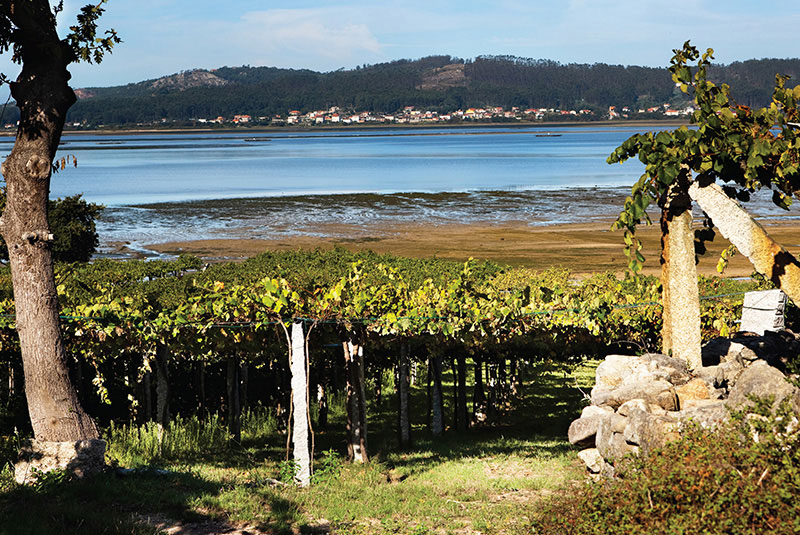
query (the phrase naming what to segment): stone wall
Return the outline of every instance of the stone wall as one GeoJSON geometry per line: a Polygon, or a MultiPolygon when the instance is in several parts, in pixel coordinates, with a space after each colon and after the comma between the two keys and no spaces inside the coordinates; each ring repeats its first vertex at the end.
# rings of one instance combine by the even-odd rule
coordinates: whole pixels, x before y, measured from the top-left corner
{"type": "Polygon", "coordinates": [[[793,358],[800,349],[800,338],[788,330],[761,336],[743,335],[731,340],[715,339],[703,348],[703,366],[691,372],[684,361],[661,354],[648,354],[641,356],[609,355],[596,369],[596,385],[591,392],[591,404],[583,409],[581,416],[570,425],[568,436],[570,443],[582,448],[578,455],[594,474],[613,475],[615,462],[630,453],[646,453],[680,437],[682,430],[691,422],[710,429],[729,418],[729,408],[746,405],[750,394],[775,396],[775,404],[789,397],[800,415],[800,391],[787,381],[781,369],[786,360],[793,358]]]}

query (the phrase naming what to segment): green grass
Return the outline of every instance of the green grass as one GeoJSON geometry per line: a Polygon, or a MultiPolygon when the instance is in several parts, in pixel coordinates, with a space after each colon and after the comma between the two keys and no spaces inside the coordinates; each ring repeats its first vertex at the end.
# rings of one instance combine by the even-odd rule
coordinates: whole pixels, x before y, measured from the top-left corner
{"type": "MultiPolygon", "coordinates": [[[[279,464],[285,457],[285,440],[269,410],[257,408],[244,416],[242,445],[219,441],[225,430],[218,419],[184,419],[173,423],[159,451],[155,427],[110,429],[109,455],[123,466],[142,467],[157,465],[169,471],[165,474],[144,468],[124,477],[111,472],[83,482],[55,482],[37,489],[16,487],[7,470],[0,478],[0,533],[154,533],[154,529],[134,522],[133,517],[152,515],[184,522],[219,521],[250,525],[272,533],[312,532],[314,523],[326,519],[335,533],[355,534],[492,533],[529,533],[532,508],[545,496],[550,496],[582,476],[582,469],[565,439],[567,426],[583,405],[581,390],[590,387],[594,362],[571,369],[539,364],[528,373],[528,385],[503,416],[502,424],[459,434],[449,430],[440,438],[431,437],[425,429],[425,389],[415,387],[412,400],[413,448],[400,452],[395,435],[395,397],[386,395],[381,406],[369,406],[369,449],[374,459],[366,466],[344,464],[339,474],[305,489],[272,485],[270,480],[279,478],[279,464]]],[[[328,431],[316,434],[317,459],[326,449],[345,453],[342,399],[332,402],[328,431]]],[[[446,378],[446,418],[452,417],[452,384],[446,378]]]]}

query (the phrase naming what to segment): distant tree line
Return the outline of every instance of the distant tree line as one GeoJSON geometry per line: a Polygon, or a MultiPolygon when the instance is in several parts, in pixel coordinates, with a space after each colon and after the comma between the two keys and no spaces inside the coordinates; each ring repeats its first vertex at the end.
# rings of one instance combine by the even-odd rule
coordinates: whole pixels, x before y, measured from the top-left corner
{"type": "MultiPolygon", "coordinates": [[[[554,61],[504,56],[481,56],[470,61],[447,56],[433,56],[415,60],[403,60],[324,73],[269,67],[223,67],[210,73],[227,83],[223,86],[183,87],[179,84],[158,84],[151,80],[122,86],[84,90],[92,97],[82,99],[69,110],[68,121],[96,125],[128,125],[163,121],[187,121],[198,118],[231,117],[236,114],[248,114],[254,117],[285,116],[290,109],[305,112],[338,106],[344,110],[392,113],[407,106],[443,112],[472,107],[498,106],[527,108],[534,107],[604,111],[610,106],[644,109],[670,102],[675,107],[685,103],[684,97],[675,87],[668,72],[661,68],[599,64],[562,64],[554,61]],[[463,80],[457,84],[422,85],[437,69],[454,64],[463,65],[463,80]]],[[[736,85],[740,104],[763,107],[770,102],[775,73],[800,77],[800,59],[762,59],[715,66],[710,71],[710,78],[729,80],[736,85]]],[[[9,106],[5,121],[13,119],[17,112],[9,106]]]]}

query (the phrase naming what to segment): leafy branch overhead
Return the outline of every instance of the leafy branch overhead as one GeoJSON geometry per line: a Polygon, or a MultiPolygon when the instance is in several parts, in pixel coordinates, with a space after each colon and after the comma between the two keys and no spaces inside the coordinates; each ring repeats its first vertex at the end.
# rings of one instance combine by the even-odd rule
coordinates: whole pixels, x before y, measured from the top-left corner
{"type": "MultiPolygon", "coordinates": [[[[55,42],[51,33],[56,29],[57,15],[63,11],[63,0],[51,8],[47,2],[36,2],[32,0],[0,2],[0,54],[12,50],[12,61],[22,64],[26,46],[32,40],[38,40],[42,48],[48,43],[55,42]]],[[[63,50],[69,51],[67,57],[69,63],[80,61],[100,63],[106,54],[121,40],[114,29],[107,30],[99,37],[97,23],[105,10],[103,6],[109,0],[101,0],[96,4],[89,4],[82,7],[76,18],[76,24],[69,27],[70,33],[59,40],[63,50]]],[[[1,80],[8,82],[4,75],[1,80]]]]}
{"type": "Polygon", "coordinates": [[[735,103],[729,84],[716,84],[708,79],[708,71],[714,51],[709,48],[703,55],[687,41],[681,49],[675,50],[669,70],[676,85],[693,98],[695,110],[691,117],[692,129],[684,125],[673,131],[650,132],[631,136],[607,158],[609,164],[620,163],[637,156],[645,166],[645,171],[634,185],[622,211],[611,228],[624,230],[625,251],[629,258],[629,268],[638,272],[644,259],[641,253],[641,243],[635,234],[636,226],[643,222],[650,223],[646,210],[654,202],[663,208],[668,190],[685,171],[693,174],[693,180],[703,184],[721,181],[726,194],[742,201],[749,200],[750,194],[762,188],[773,190],[773,203],[787,210],[800,187],[800,113],[798,109],[800,86],[786,88],[788,77],[777,74],[772,102],[769,107],[755,109],[735,103]],[[688,64],[695,61],[694,69],[688,64]]]}

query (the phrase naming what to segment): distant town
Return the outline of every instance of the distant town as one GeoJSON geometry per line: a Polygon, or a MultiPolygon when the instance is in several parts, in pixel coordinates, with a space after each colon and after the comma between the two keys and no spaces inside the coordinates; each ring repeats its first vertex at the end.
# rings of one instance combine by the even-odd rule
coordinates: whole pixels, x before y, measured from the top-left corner
{"type": "MultiPolygon", "coordinates": [[[[289,110],[286,115],[256,116],[237,114],[228,117],[222,116],[211,118],[193,118],[188,120],[176,120],[164,119],[148,123],[137,123],[136,127],[169,126],[225,126],[229,127],[244,126],[333,126],[395,124],[399,125],[430,124],[488,123],[554,121],[586,121],[640,119],[662,119],[688,117],[695,109],[691,106],[676,108],[667,103],[659,106],[639,109],[611,106],[602,113],[590,109],[526,108],[512,107],[508,109],[501,107],[471,108],[444,113],[407,106],[395,113],[380,113],[365,111],[343,110],[335,105],[328,109],[303,113],[297,110],[289,110]]],[[[71,122],[67,126],[73,128],[102,128],[106,125],[88,125],[83,122],[71,122]]],[[[15,129],[17,124],[4,124],[5,129],[15,129]]]]}
{"type": "Polygon", "coordinates": [[[271,125],[275,126],[292,125],[315,126],[328,125],[379,124],[420,124],[474,122],[540,121],[555,120],[599,120],[630,119],[639,117],[656,118],[660,116],[664,118],[677,118],[691,115],[695,109],[690,106],[674,110],[668,103],[663,105],[644,109],[610,106],[606,112],[600,113],[589,109],[569,110],[550,108],[526,108],[512,107],[508,110],[502,107],[472,108],[444,113],[407,106],[395,113],[388,114],[365,111],[347,111],[335,106],[328,109],[303,113],[297,110],[291,110],[285,115],[253,117],[245,114],[238,114],[231,117],[201,118],[193,119],[197,124],[254,125],[271,125]]]}

